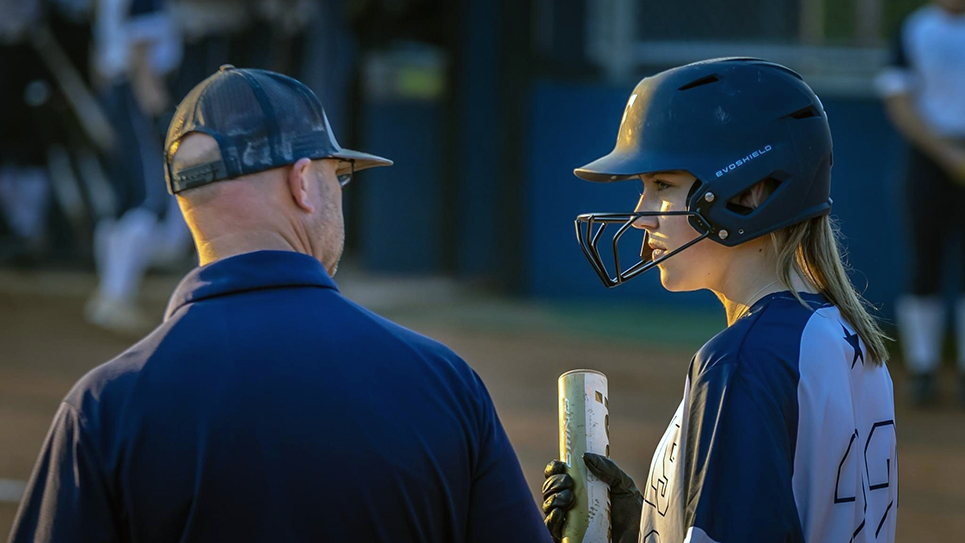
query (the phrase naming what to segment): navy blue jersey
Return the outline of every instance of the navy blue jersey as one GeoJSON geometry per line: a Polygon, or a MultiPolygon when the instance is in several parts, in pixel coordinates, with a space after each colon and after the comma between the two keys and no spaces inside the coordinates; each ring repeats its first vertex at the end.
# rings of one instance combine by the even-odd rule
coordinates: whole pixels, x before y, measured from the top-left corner
{"type": "Polygon", "coordinates": [[[549,536],[484,384],[467,364],[443,345],[389,322],[345,299],[317,260],[294,252],[263,251],[233,257],[196,269],[185,278],[174,293],[162,325],[141,342],[81,379],[61,404],[27,488],[12,534],[12,542],[349,542],[549,542],[549,536]]]}
{"type": "Polygon", "coordinates": [[[806,308],[787,291],[763,297],[740,319],[703,346],[692,361],[682,401],[655,453],[647,482],[640,487],[644,495],[640,542],[650,543],[736,543],[740,542],[783,543],[840,541],[849,542],[894,542],[898,488],[893,389],[887,367],[874,365],[851,325],[821,295],[802,295],[812,308],[806,308]]]}

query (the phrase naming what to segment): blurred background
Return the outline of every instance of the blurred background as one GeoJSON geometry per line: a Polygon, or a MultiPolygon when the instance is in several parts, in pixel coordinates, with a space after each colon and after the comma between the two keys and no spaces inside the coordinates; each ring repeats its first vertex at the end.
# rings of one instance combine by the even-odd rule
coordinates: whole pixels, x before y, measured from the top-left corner
{"type": "MultiPolygon", "coordinates": [[[[712,57],[757,55],[800,71],[826,105],[835,143],[832,197],[849,255],[853,280],[889,325],[906,282],[907,245],[900,189],[907,146],[889,122],[873,82],[905,17],[926,3],[920,0],[746,0],[667,2],[648,0],[0,0],[0,421],[0,534],[6,533],[56,405],[78,377],[117,354],[159,321],[169,293],[196,261],[186,229],[164,188],[160,145],[174,106],[192,87],[223,64],[271,69],[297,77],[318,92],[341,145],[393,158],[395,166],[360,173],[344,193],[348,243],[338,282],[347,295],[393,319],[452,345],[486,380],[536,495],[545,462],[557,456],[556,377],[570,368],[593,367],[610,375],[612,455],[640,482],[655,447],[678,403],[691,354],[725,324],[718,302],[710,293],[664,293],[654,273],[614,290],[604,289],[575,243],[572,220],[581,211],[631,211],[639,195],[635,186],[596,186],[575,179],[571,170],[611,150],[626,99],[639,78],[673,66],[712,57]]],[[[927,410],[913,409],[904,399],[905,370],[897,352],[890,367],[896,383],[902,492],[898,522],[899,540],[952,540],[965,532],[965,412],[951,399],[958,391],[952,378],[941,381],[944,400],[927,410]]]]}

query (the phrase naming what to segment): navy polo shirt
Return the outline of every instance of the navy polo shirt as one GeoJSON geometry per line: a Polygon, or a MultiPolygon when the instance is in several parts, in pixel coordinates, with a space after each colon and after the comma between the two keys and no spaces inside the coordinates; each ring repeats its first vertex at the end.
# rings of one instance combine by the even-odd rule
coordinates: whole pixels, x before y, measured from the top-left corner
{"type": "Polygon", "coordinates": [[[163,324],[139,343],[82,378],[61,403],[30,480],[11,534],[11,542],[311,542],[550,542],[549,536],[485,386],[475,372],[447,347],[379,317],[343,297],[318,261],[295,252],[263,251],[228,258],[191,271],[173,294],[163,324]]]}

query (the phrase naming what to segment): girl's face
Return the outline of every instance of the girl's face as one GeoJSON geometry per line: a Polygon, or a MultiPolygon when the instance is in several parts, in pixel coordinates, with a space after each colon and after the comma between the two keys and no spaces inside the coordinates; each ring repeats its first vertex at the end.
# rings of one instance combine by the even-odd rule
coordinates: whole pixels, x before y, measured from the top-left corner
{"type": "MultiPolygon", "coordinates": [[[[728,248],[709,239],[704,239],[658,265],[662,285],[669,291],[691,291],[705,288],[716,290],[723,285],[731,261],[737,248],[728,248]]],[[[696,178],[685,171],[673,171],[641,175],[643,190],[635,211],[644,212],[686,211],[688,194],[696,178]]],[[[695,239],[701,235],[689,224],[687,216],[648,216],[637,219],[633,225],[637,229],[645,229],[649,234],[648,244],[653,251],[653,259],[657,260],[664,255],[695,239]]]]}

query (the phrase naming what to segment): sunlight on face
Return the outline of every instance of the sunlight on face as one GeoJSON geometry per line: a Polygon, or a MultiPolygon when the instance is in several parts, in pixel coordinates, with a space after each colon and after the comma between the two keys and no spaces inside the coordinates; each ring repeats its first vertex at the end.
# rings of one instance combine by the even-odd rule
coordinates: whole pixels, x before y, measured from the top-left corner
{"type": "Polygon", "coordinates": [[[314,196],[317,212],[311,219],[312,223],[310,229],[321,254],[316,255],[326,268],[330,274],[334,276],[344,248],[344,221],[342,211],[342,189],[339,184],[336,173],[339,161],[332,159],[313,160],[313,167],[317,182],[317,192],[314,196]]]}
{"type": "MultiPolygon", "coordinates": [[[[713,287],[721,282],[730,251],[725,247],[708,239],[704,239],[674,256],[658,266],[662,285],[669,291],[689,291],[713,287]]],[[[643,191],[634,211],[641,212],[687,211],[687,198],[696,178],[686,171],[671,171],[641,175],[643,191]]],[[[649,216],[639,218],[634,224],[634,228],[645,229],[649,234],[649,246],[653,251],[654,261],[701,236],[690,224],[687,216],[649,216]]]]}

